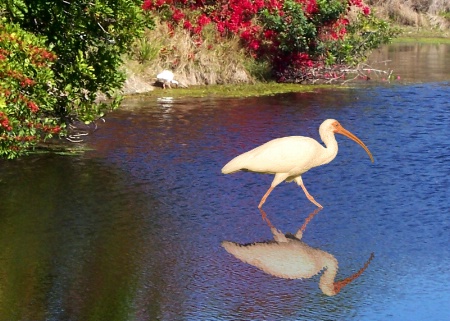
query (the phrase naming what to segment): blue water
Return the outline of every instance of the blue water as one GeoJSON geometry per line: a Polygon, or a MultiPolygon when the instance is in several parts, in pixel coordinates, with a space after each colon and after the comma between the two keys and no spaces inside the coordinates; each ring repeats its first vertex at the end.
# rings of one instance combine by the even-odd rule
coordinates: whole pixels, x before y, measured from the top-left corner
{"type": "MultiPolygon", "coordinates": [[[[1,161],[0,190],[2,197],[0,216],[0,320],[437,320],[450,320],[450,207],[449,191],[450,157],[450,83],[446,81],[417,84],[386,84],[362,88],[329,90],[246,99],[128,99],[122,109],[111,114],[82,145],[90,150],[73,156],[40,154],[15,161],[1,161]],[[272,235],[256,207],[274,176],[251,173],[221,174],[220,169],[232,158],[273,138],[292,135],[310,136],[320,141],[317,128],[326,118],[335,118],[369,147],[375,159],[373,165],[361,146],[338,134],[339,153],[331,163],[311,170],[302,176],[308,191],[325,207],[309,224],[302,241],[335,255],[339,263],[338,280],[355,273],[374,252],[375,257],[365,272],[335,296],[327,297],[318,289],[319,276],[303,280],[279,279],[243,263],[224,251],[220,244],[224,240],[246,243],[271,239],[272,235]]],[[[296,232],[314,208],[297,185],[284,183],[275,188],[264,207],[272,223],[283,232],[296,232]]]]}

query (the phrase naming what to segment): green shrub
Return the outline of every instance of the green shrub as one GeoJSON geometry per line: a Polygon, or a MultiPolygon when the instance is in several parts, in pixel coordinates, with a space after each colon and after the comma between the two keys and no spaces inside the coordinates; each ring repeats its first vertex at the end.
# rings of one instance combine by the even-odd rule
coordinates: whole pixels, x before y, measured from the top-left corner
{"type": "Polygon", "coordinates": [[[59,126],[59,119],[52,117],[53,108],[56,103],[56,97],[51,93],[55,90],[54,72],[50,69],[57,56],[45,48],[45,39],[24,31],[17,25],[6,23],[3,18],[0,22],[0,157],[14,158],[25,153],[42,139],[49,138],[61,132],[63,126],[59,126]]]}
{"type": "Polygon", "coordinates": [[[123,85],[126,76],[119,69],[122,63],[122,55],[128,51],[135,38],[141,36],[145,26],[152,27],[152,20],[146,17],[140,7],[142,3],[140,0],[86,0],[71,1],[49,0],[10,0],[5,4],[0,5],[0,15],[2,10],[5,17],[19,24],[23,29],[38,35],[44,35],[46,39],[46,45],[52,47],[58,58],[52,66],[55,76],[56,103],[53,107],[55,113],[64,121],[69,121],[74,118],[88,122],[92,121],[103,115],[106,111],[119,105],[121,96],[115,94],[123,85]],[[114,98],[110,104],[96,102],[98,93],[103,93],[109,98],[114,98]]]}

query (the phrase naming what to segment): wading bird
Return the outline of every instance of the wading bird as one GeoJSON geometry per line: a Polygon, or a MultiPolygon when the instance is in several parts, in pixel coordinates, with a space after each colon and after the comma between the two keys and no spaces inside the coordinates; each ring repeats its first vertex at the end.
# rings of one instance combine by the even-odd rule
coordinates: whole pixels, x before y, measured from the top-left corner
{"type": "Polygon", "coordinates": [[[164,70],[156,76],[156,81],[162,83],[164,89],[165,89],[167,85],[170,89],[171,88],[171,84],[178,86],[178,81],[174,80],[174,73],[168,70],[164,70]]]}
{"type": "Polygon", "coordinates": [[[319,129],[320,136],[326,147],[324,147],[314,139],[308,137],[298,136],[285,137],[272,140],[256,148],[238,156],[233,159],[222,168],[222,174],[228,174],[240,171],[247,171],[275,175],[274,179],[270,187],[259,203],[258,208],[261,208],[269,195],[276,186],[285,180],[289,182],[293,180],[302,188],[308,199],[318,207],[323,208],[309,193],[303,183],[301,175],[310,169],[331,162],[337,154],[338,150],[338,145],[335,137],[335,133],[341,134],[353,140],[363,147],[373,163],[373,157],[371,153],[364,143],[353,134],[342,127],[339,122],[333,119],[327,119],[321,125],[319,129]]]}

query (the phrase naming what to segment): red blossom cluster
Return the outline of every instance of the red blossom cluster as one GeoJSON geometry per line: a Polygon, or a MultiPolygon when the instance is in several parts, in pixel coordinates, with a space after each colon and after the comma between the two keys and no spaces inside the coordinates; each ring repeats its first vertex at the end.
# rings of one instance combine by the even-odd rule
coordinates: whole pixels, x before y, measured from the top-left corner
{"type": "MultiPolygon", "coordinates": [[[[19,103],[19,102],[23,103],[29,108],[32,113],[37,113],[39,110],[39,108],[36,103],[25,96],[23,94],[19,93],[17,97],[11,98],[9,100],[15,103],[19,103]]],[[[9,97],[11,96],[11,91],[9,90],[4,90],[3,93],[4,96],[8,98],[9,97]]],[[[1,89],[0,91],[1,93],[1,89]]]]}
{"type": "Polygon", "coordinates": [[[319,8],[316,0],[299,0],[298,2],[302,4],[304,12],[305,12],[306,16],[310,17],[314,15],[315,14],[319,13],[319,8]]]}
{"type": "MultiPolygon", "coordinates": [[[[190,31],[198,45],[202,44],[201,32],[205,26],[212,23],[221,36],[226,36],[231,33],[239,36],[249,52],[255,58],[269,55],[274,57],[274,68],[282,73],[287,66],[286,60],[289,59],[289,68],[296,66],[301,73],[308,69],[315,69],[321,63],[316,61],[306,53],[294,53],[288,57],[284,55],[280,56],[279,42],[277,38],[278,34],[273,30],[268,29],[258,24],[257,14],[264,8],[272,13],[276,13],[281,17],[286,16],[283,10],[284,0],[219,0],[212,4],[203,0],[144,0],[142,8],[150,11],[169,10],[171,18],[167,23],[171,34],[173,34],[176,24],[190,31]],[[187,10],[197,11],[192,16],[197,18],[188,19],[187,10]]],[[[347,32],[346,27],[349,22],[344,16],[340,18],[328,21],[324,21],[322,25],[318,25],[317,36],[318,41],[336,41],[344,38],[347,32]]],[[[319,5],[316,0],[294,0],[300,4],[307,19],[313,19],[317,14],[318,18],[321,14],[319,5]]],[[[370,8],[365,5],[362,0],[347,0],[347,7],[349,11],[352,6],[358,8],[366,15],[370,14],[370,8]]],[[[285,76],[280,76],[281,81],[285,76]]],[[[311,42],[311,46],[316,45],[311,42]]]]}
{"type": "Polygon", "coordinates": [[[58,134],[62,131],[56,120],[46,117],[40,106],[52,101],[51,96],[44,86],[51,77],[50,66],[57,56],[39,45],[41,41],[13,25],[4,25],[0,21],[0,99],[4,101],[0,113],[0,153],[1,157],[13,158],[23,153],[43,138],[49,138],[54,134],[58,134]]]}
{"type": "Polygon", "coordinates": [[[364,15],[369,15],[370,13],[370,8],[364,4],[362,0],[348,0],[349,6],[354,6],[361,9],[364,15]]]}
{"type": "Polygon", "coordinates": [[[218,2],[214,11],[205,13],[206,6],[204,1],[172,0],[144,0],[142,7],[144,10],[157,11],[163,8],[170,10],[172,14],[170,23],[180,24],[186,29],[196,35],[200,35],[204,27],[210,23],[214,23],[219,33],[224,36],[228,33],[238,34],[243,30],[252,26],[252,20],[260,9],[267,8],[270,10],[281,9],[283,2],[280,0],[234,0],[218,2]],[[202,13],[193,21],[188,20],[186,16],[180,8],[191,10],[197,10],[202,13]]]}
{"type": "Polygon", "coordinates": [[[4,128],[5,130],[10,131],[12,130],[12,128],[9,122],[7,115],[2,112],[0,112],[0,126],[4,128]]]}
{"type": "Polygon", "coordinates": [[[346,27],[349,23],[349,20],[346,18],[340,18],[335,21],[329,24],[324,25],[320,30],[319,35],[319,39],[323,41],[330,40],[336,40],[343,39],[347,32],[346,27]]]}
{"type": "MultiPolygon", "coordinates": [[[[19,39],[14,35],[10,34],[2,33],[0,36],[0,42],[4,42],[15,43],[18,45],[19,49],[23,51],[28,53],[29,58],[32,63],[37,66],[42,66],[47,65],[49,61],[51,62],[56,60],[57,56],[53,53],[43,48],[26,44],[23,40],[19,39]]],[[[0,49],[0,60],[6,59],[10,53],[5,49],[0,49]]]]}
{"type": "Polygon", "coordinates": [[[22,136],[16,136],[14,139],[19,142],[30,142],[36,139],[36,136],[34,135],[26,135],[22,136]]]}
{"type": "Polygon", "coordinates": [[[59,125],[45,125],[39,122],[34,122],[36,123],[31,122],[27,122],[29,123],[27,124],[29,128],[33,128],[42,130],[45,132],[49,133],[56,134],[60,133],[62,129],[61,128],[59,125]]]}
{"type": "Polygon", "coordinates": [[[2,74],[0,74],[0,76],[4,77],[6,76],[12,78],[13,78],[19,81],[21,87],[24,88],[26,87],[35,85],[35,81],[27,77],[21,73],[17,71],[12,70],[8,70],[6,73],[2,74]]]}
{"type": "Polygon", "coordinates": [[[47,65],[49,61],[51,62],[55,61],[57,57],[54,53],[50,52],[43,48],[33,47],[29,47],[30,50],[31,62],[37,66],[42,66],[47,65]]]}
{"type": "Polygon", "coordinates": [[[5,60],[9,54],[9,53],[6,49],[0,48],[0,61],[3,60],[5,60]]]}

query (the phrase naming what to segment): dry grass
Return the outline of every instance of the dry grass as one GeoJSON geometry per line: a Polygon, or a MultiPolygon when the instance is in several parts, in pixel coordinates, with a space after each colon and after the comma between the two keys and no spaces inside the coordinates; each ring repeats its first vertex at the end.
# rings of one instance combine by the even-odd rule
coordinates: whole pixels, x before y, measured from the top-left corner
{"type": "Polygon", "coordinates": [[[145,82],[151,82],[158,73],[165,69],[173,71],[175,78],[182,86],[227,84],[236,83],[254,83],[255,79],[249,71],[252,59],[246,56],[240,45],[238,37],[232,37],[226,41],[219,40],[213,26],[207,26],[203,31],[203,42],[195,41],[188,32],[180,27],[171,34],[166,24],[157,21],[155,30],[147,32],[145,39],[135,44],[132,56],[126,65],[128,76],[139,75],[147,80],[145,82]]]}
{"type": "Polygon", "coordinates": [[[366,2],[375,9],[376,15],[384,19],[388,19],[400,25],[407,26],[413,26],[417,28],[435,28],[447,33],[450,28],[450,21],[442,14],[450,12],[450,1],[446,0],[369,0],[366,2]]]}

